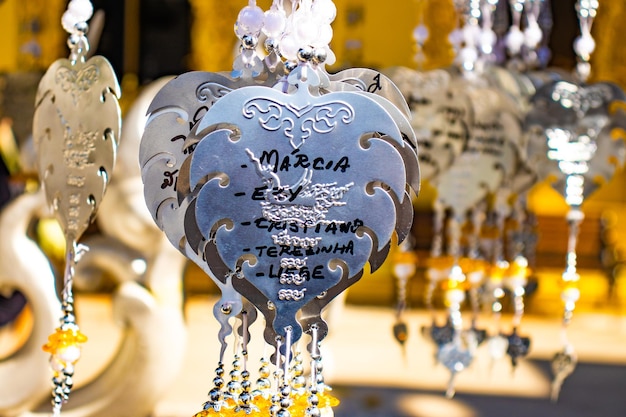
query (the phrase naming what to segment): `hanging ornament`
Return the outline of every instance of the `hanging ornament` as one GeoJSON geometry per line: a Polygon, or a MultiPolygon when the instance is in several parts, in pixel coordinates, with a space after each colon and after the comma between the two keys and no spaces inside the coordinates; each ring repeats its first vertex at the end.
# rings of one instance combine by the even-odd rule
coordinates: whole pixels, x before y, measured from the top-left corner
{"type": "Polygon", "coordinates": [[[539,61],[538,50],[543,37],[543,32],[539,24],[539,16],[543,0],[527,0],[524,8],[527,19],[526,27],[524,30],[524,45],[526,49],[524,60],[527,67],[534,68],[538,67],[539,61]]]}
{"type": "MultiPolygon", "coordinates": [[[[411,191],[419,188],[416,141],[409,122],[397,88],[381,74],[371,70],[349,71],[329,77],[323,66],[333,56],[328,46],[335,9],[331,0],[293,1],[290,16],[280,13],[281,2],[275,2],[268,13],[261,13],[253,0],[241,12],[235,29],[243,44],[232,74],[192,73],[181,75],[159,93],[152,105],[140,156],[146,199],[155,220],[175,246],[197,263],[220,284],[222,295],[216,315],[222,324],[222,350],[209,399],[198,416],[256,411],[273,416],[316,415],[336,404],[323,381],[320,345],[329,327],[321,318],[321,310],[336,296],[359,279],[367,262],[374,271],[385,260],[394,230],[400,242],[407,237],[412,219],[411,191]],[[247,365],[247,346],[238,347],[229,382],[225,382],[224,350],[229,318],[238,314],[242,321],[252,313],[243,300],[248,300],[265,316],[266,325],[263,336],[267,344],[276,347],[272,360],[275,372],[269,372],[269,359],[263,359],[257,390],[251,390],[247,365]],[[304,332],[310,336],[311,373],[308,384],[303,380],[302,357],[292,351],[304,332]],[[265,29],[271,39],[268,55],[277,54],[271,59],[256,59],[255,37],[265,29]],[[242,299],[223,310],[225,291],[242,299]],[[288,60],[284,66],[275,60],[279,57],[288,60]]],[[[249,324],[242,325],[242,337],[247,341],[249,324]]]]}
{"type": "Polygon", "coordinates": [[[62,315],[59,326],[43,349],[51,355],[50,363],[54,374],[52,395],[53,415],[59,417],[63,403],[68,401],[73,382],[74,367],[81,355],[81,346],[87,339],[80,331],[75,318],[72,285],[75,266],[87,248],[77,243],[93,219],[102,199],[114,165],[120,130],[120,111],[117,101],[120,91],[113,69],[105,58],[98,56],[86,59],[90,47],[86,35],[88,28],[87,22],[92,16],[93,8],[89,0],[72,0],[62,18],[62,25],[69,34],[68,45],[70,49],[70,59],[60,59],[53,63],[42,78],[37,92],[33,125],[33,135],[37,146],[39,175],[46,193],[47,200],[64,232],[66,243],[66,254],[62,298],[62,315]]]}
{"type": "MultiPolygon", "coordinates": [[[[579,275],[577,271],[576,249],[579,227],[585,217],[581,207],[586,198],[603,183],[611,178],[614,172],[624,161],[624,143],[620,140],[614,140],[612,136],[614,128],[625,126],[626,119],[622,112],[612,107],[612,103],[626,99],[623,92],[616,86],[606,83],[599,83],[588,85],[579,85],[562,81],[543,86],[534,98],[534,108],[527,116],[528,127],[544,137],[548,148],[547,153],[557,179],[552,185],[564,198],[570,209],[567,215],[569,230],[567,253],[567,266],[562,276],[563,284],[562,298],[565,306],[563,324],[564,330],[569,323],[580,294],[578,287],[579,275]]],[[[573,348],[564,336],[564,348],[563,353],[574,357],[573,348]]],[[[560,386],[555,385],[553,396],[556,400],[560,386]]],[[[559,377],[554,380],[562,382],[564,378],[559,377]]]]}
{"type": "Polygon", "coordinates": [[[481,32],[479,36],[479,48],[484,60],[487,62],[495,62],[495,54],[494,50],[497,40],[497,35],[493,29],[493,16],[496,10],[498,0],[484,0],[481,5],[481,17],[482,23],[481,32]]]}
{"type": "Polygon", "coordinates": [[[490,301],[496,328],[496,332],[489,338],[489,351],[493,364],[507,353],[514,369],[518,366],[519,360],[528,354],[530,347],[530,338],[519,334],[522,316],[524,312],[524,301],[525,289],[529,272],[527,259],[519,252],[513,250],[513,256],[506,256],[504,252],[505,242],[512,246],[512,242],[507,242],[506,219],[510,218],[513,208],[504,198],[509,199],[514,196],[510,182],[505,181],[496,194],[492,211],[495,216],[495,229],[496,233],[493,237],[492,262],[488,275],[488,280],[486,286],[486,299],[490,301]],[[503,333],[501,322],[502,300],[505,295],[505,291],[511,294],[511,298],[513,303],[514,313],[511,333],[503,333]]]}
{"type": "MultiPolygon", "coordinates": [[[[393,68],[386,71],[398,85],[409,105],[412,125],[420,148],[419,158],[421,178],[436,186],[466,146],[469,135],[469,122],[472,112],[472,104],[467,95],[454,84],[454,75],[447,71],[437,70],[423,72],[405,68],[393,68]]],[[[446,344],[452,342],[455,330],[449,317],[441,327],[437,322],[432,300],[437,287],[448,279],[455,261],[451,255],[443,253],[444,223],[448,207],[437,198],[434,203],[434,219],[433,242],[427,272],[428,282],[424,297],[425,303],[432,315],[432,325],[422,328],[422,333],[428,336],[435,344],[438,350],[446,344]]],[[[393,328],[395,337],[400,343],[407,334],[406,325],[401,318],[406,301],[399,299],[397,319],[393,328]]],[[[429,32],[420,23],[413,33],[417,51],[420,52],[429,32]]],[[[399,277],[398,282],[399,294],[404,294],[405,281],[399,277]]],[[[479,276],[479,268],[470,273],[471,280],[479,276]]],[[[420,8],[425,7],[423,3],[417,3],[420,8]]],[[[462,37],[464,32],[458,32],[462,37]]],[[[399,266],[403,271],[405,266],[399,266]]]]}
{"type": "MultiPolygon", "coordinates": [[[[405,68],[393,68],[386,71],[398,85],[409,105],[411,114],[411,121],[420,149],[419,157],[421,177],[436,186],[442,176],[449,168],[465,146],[469,137],[467,119],[471,112],[471,104],[464,95],[460,94],[452,87],[452,77],[449,72],[442,70],[423,72],[405,68]]],[[[434,204],[434,219],[433,242],[427,272],[428,282],[424,297],[425,303],[432,315],[432,326],[422,328],[422,333],[428,336],[438,348],[452,341],[454,330],[449,319],[443,326],[438,326],[432,300],[437,286],[446,280],[453,264],[452,256],[443,255],[443,240],[445,213],[446,207],[437,200],[434,204]]],[[[417,58],[418,69],[421,65],[421,54],[423,43],[427,40],[428,32],[420,22],[414,31],[413,36],[418,53],[417,58]]],[[[406,335],[405,324],[399,319],[394,326],[394,333],[399,341],[398,335],[406,335]]],[[[451,35],[451,42],[458,51],[462,43],[454,41],[461,39],[462,33],[459,29],[457,38],[451,35]]],[[[422,22],[424,3],[418,3],[421,12],[419,18],[422,22]]],[[[404,283],[399,279],[398,288],[403,288],[404,283]]],[[[403,306],[404,302],[399,300],[398,305],[403,306]]]]}
{"type": "MultiPolygon", "coordinates": [[[[527,223],[534,218],[526,213],[526,194],[535,183],[544,179],[547,174],[546,167],[551,164],[547,159],[545,140],[541,137],[525,134],[520,137],[517,148],[519,153],[514,175],[506,179],[495,195],[493,210],[496,225],[497,237],[493,242],[493,263],[488,284],[487,299],[491,303],[498,332],[492,336],[494,349],[490,349],[493,361],[505,352],[509,355],[512,365],[516,366],[520,358],[528,354],[531,339],[519,335],[521,321],[524,311],[524,298],[530,273],[529,260],[532,256],[532,227],[527,223]],[[511,333],[502,333],[500,322],[501,300],[505,292],[510,293],[514,312],[511,333]],[[502,250],[506,245],[509,249],[506,255],[502,250]],[[501,343],[503,338],[507,340],[506,344],[501,343]]],[[[511,9],[512,22],[506,41],[511,59],[507,69],[492,67],[487,70],[492,83],[512,97],[518,106],[518,115],[524,114],[532,109],[531,98],[541,86],[554,80],[564,78],[561,74],[554,72],[529,72],[534,68],[541,64],[540,44],[551,24],[551,17],[542,0],[510,0],[509,4],[511,9]],[[521,30],[523,16],[527,18],[525,28],[521,30]]]]}
{"type": "Polygon", "coordinates": [[[596,44],[591,34],[592,25],[597,13],[599,2],[598,0],[579,0],[575,5],[579,21],[581,35],[575,39],[573,47],[578,58],[578,62],[576,66],[576,73],[581,81],[584,82],[588,79],[591,71],[591,66],[590,62],[591,56],[595,49],[596,44]]]}
{"type": "MultiPolygon", "coordinates": [[[[268,322],[280,343],[277,349],[285,364],[289,363],[292,345],[300,338],[303,331],[296,317],[298,311],[317,298],[325,298],[330,290],[342,281],[349,282],[359,274],[372,254],[381,251],[391,239],[395,219],[381,219],[378,213],[395,211],[393,199],[375,185],[383,181],[400,202],[405,198],[406,173],[401,156],[394,148],[405,146],[394,121],[376,101],[359,93],[337,92],[314,97],[308,90],[319,86],[318,79],[305,61],[289,75],[289,83],[299,88],[290,94],[262,87],[245,87],[230,93],[215,103],[196,127],[194,134],[201,138],[193,154],[189,170],[192,189],[201,186],[196,202],[195,219],[208,245],[214,245],[222,263],[238,273],[232,284],[260,309],[269,304],[275,312],[268,322]],[[360,141],[366,132],[384,132],[389,134],[379,138],[373,135],[364,148],[360,141]],[[399,172],[378,172],[376,167],[399,166],[399,172]],[[366,186],[373,183],[374,194],[366,193],[366,186]],[[368,207],[368,212],[357,212],[355,207],[368,207]],[[252,293],[246,290],[250,284],[259,291],[252,293]],[[222,183],[221,175],[227,175],[228,183],[222,183]],[[365,163],[369,169],[357,169],[365,163]]],[[[279,389],[284,400],[288,380],[284,371],[279,389]]],[[[289,408],[281,399],[281,410],[289,408]]]]}
{"type": "Polygon", "coordinates": [[[287,16],[283,6],[283,0],[274,0],[269,10],[264,13],[264,24],[262,30],[263,33],[266,37],[265,44],[265,48],[268,54],[264,61],[270,70],[275,70],[276,66],[281,62],[279,51],[279,41],[286,28],[287,22],[287,16]]]}
{"type": "Polygon", "coordinates": [[[574,48],[580,58],[577,73],[582,82],[577,83],[562,81],[553,82],[539,89],[533,100],[534,106],[527,118],[528,131],[543,138],[547,148],[547,156],[551,162],[545,169],[551,169],[556,178],[552,185],[564,198],[570,209],[566,216],[569,228],[566,263],[566,268],[562,275],[562,290],[561,295],[564,305],[562,330],[563,348],[553,358],[552,365],[554,376],[551,398],[556,401],[565,378],[574,370],[577,360],[574,348],[567,338],[566,329],[572,318],[576,303],[581,296],[578,284],[580,277],[577,268],[576,250],[579,228],[585,216],[581,208],[584,201],[603,183],[609,180],[617,168],[623,164],[626,151],[623,140],[615,140],[616,129],[626,127],[626,118],[623,112],[613,104],[625,101],[626,95],[619,87],[608,83],[585,84],[589,70],[589,60],[594,44],[589,32],[598,6],[598,1],[581,0],[576,5],[581,27],[581,36],[575,43],[574,48]]]}
{"type": "Polygon", "coordinates": [[[200,191],[196,208],[196,221],[209,244],[215,245],[223,262],[233,270],[241,270],[244,275],[234,282],[248,281],[258,288],[274,305],[277,311],[273,326],[279,335],[286,338],[285,329],[291,327],[293,340],[299,339],[301,331],[294,314],[310,300],[328,290],[346,274],[347,280],[361,270],[373,248],[376,252],[386,245],[394,229],[392,221],[376,219],[376,212],[358,214],[348,210],[355,202],[388,205],[395,211],[392,199],[379,192],[369,195],[359,182],[384,181],[401,202],[404,198],[405,173],[400,155],[387,141],[402,148],[404,144],[394,121],[375,101],[360,93],[336,92],[317,97],[306,94],[308,86],[316,87],[316,78],[306,65],[301,65],[298,77],[291,73],[289,82],[298,87],[299,94],[286,95],[275,90],[257,87],[236,90],[216,102],[196,128],[197,132],[208,131],[194,152],[190,169],[192,187],[196,187],[209,172],[229,172],[230,181],[227,187],[214,180],[205,183],[200,191]],[[388,163],[399,163],[402,171],[386,176],[377,172],[374,164],[367,171],[352,169],[365,156],[373,155],[373,150],[388,163]],[[352,148],[347,139],[335,144],[331,139],[344,130],[348,138],[364,132],[382,131],[391,133],[381,139],[373,137],[366,148],[352,148]],[[236,194],[250,194],[250,204],[243,197],[237,213],[228,213],[227,205],[212,197],[225,192],[229,195],[232,189],[236,194]],[[272,253],[257,248],[277,246],[294,247],[278,267],[272,253]],[[373,240],[368,233],[362,237],[354,234],[361,225],[370,228],[378,239],[377,247],[372,248],[373,240]],[[317,143],[324,135],[329,136],[325,144],[330,154],[314,146],[306,153],[308,143],[317,143]],[[217,124],[237,126],[237,141],[232,140],[233,128],[213,130],[217,124]],[[223,218],[231,219],[232,225],[212,231],[215,224],[223,218]],[[253,237],[249,249],[219,242],[245,242],[253,237]],[[282,222],[291,227],[278,233],[269,227],[282,222]],[[225,111],[238,102],[245,104],[242,112],[225,111]],[[286,139],[280,143],[267,132],[280,132],[286,139]],[[348,255],[338,266],[332,266],[338,254],[348,255]],[[219,158],[222,148],[232,158],[219,158]],[[328,253],[327,239],[332,239],[332,253],[328,253]],[[267,280],[276,274],[284,280],[267,280]],[[270,111],[272,116],[258,118],[270,111]],[[256,184],[252,193],[245,191],[256,184]],[[306,285],[301,279],[311,279],[306,285]],[[361,113],[355,112],[360,104],[361,113]],[[312,182],[315,174],[318,182],[312,182]]]}
{"type": "Polygon", "coordinates": [[[492,265],[489,276],[489,289],[491,290],[492,308],[495,318],[497,331],[490,339],[490,353],[493,361],[498,360],[505,352],[509,357],[514,370],[518,366],[519,360],[527,355],[530,349],[530,337],[520,336],[519,331],[524,310],[524,296],[529,272],[527,259],[519,254],[512,262],[501,260],[492,265]],[[504,295],[504,290],[508,291],[511,295],[514,311],[512,329],[510,334],[501,332],[500,315],[503,307],[501,301],[504,295]]]}
{"type": "Polygon", "coordinates": [[[524,34],[521,29],[521,19],[524,8],[525,0],[509,0],[511,15],[511,24],[508,32],[505,37],[505,44],[510,57],[515,58],[521,53],[522,47],[524,44],[524,34]]]}
{"type": "MultiPolygon", "coordinates": [[[[515,211],[518,220],[522,215],[525,194],[538,179],[538,172],[529,161],[528,138],[521,133],[521,119],[530,106],[530,98],[543,78],[532,79],[520,70],[534,65],[535,58],[531,59],[543,34],[537,23],[541,2],[532,0],[511,0],[511,26],[505,42],[516,64],[507,69],[481,65],[478,74],[485,78],[492,91],[500,95],[501,105],[496,107],[500,111],[488,112],[486,118],[478,117],[478,126],[504,125],[506,134],[491,135],[491,150],[504,157],[499,164],[503,169],[504,176],[498,186],[491,190],[488,217],[491,223],[491,231],[483,240],[483,255],[491,262],[486,282],[485,301],[491,303],[497,329],[490,339],[490,351],[493,361],[507,352],[514,367],[518,362],[519,358],[527,354],[530,344],[529,338],[519,336],[519,327],[523,313],[523,299],[528,273],[528,262],[522,253],[521,240],[524,236],[520,233],[516,234],[517,242],[507,241],[511,234],[506,231],[507,220],[515,211]],[[510,334],[501,333],[500,315],[503,307],[501,301],[506,291],[511,292],[515,311],[513,329],[510,334]],[[497,150],[496,140],[498,136],[509,144],[497,150]],[[523,13],[527,20],[526,28],[521,32],[521,24],[523,13]],[[505,246],[518,248],[509,254],[504,252],[505,246]],[[525,66],[520,59],[523,55],[525,66]]],[[[491,20],[490,14],[495,10],[483,2],[482,13],[483,30],[487,30],[491,20]]],[[[488,137],[484,132],[479,134],[488,137]]]]}
{"type": "Polygon", "coordinates": [[[473,362],[476,345],[476,340],[463,333],[462,328],[461,305],[465,299],[466,283],[466,278],[462,271],[460,266],[454,265],[445,285],[445,301],[449,310],[449,321],[453,331],[451,341],[445,343],[440,346],[437,352],[437,361],[446,367],[450,373],[450,377],[446,393],[446,397],[451,398],[455,395],[455,380],[458,373],[466,369],[473,362]]]}

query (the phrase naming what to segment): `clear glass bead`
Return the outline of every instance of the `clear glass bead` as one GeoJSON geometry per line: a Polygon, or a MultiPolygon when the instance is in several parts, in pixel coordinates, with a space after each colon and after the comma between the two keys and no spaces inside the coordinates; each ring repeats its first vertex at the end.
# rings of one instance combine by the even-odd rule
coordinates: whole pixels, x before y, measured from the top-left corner
{"type": "Polygon", "coordinates": [[[320,28],[317,22],[308,15],[302,15],[295,18],[294,21],[294,26],[295,30],[294,33],[296,38],[300,43],[299,47],[310,45],[319,37],[320,28]]]}
{"type": "Polygon", "coordinates": [[[462,44],[463,40],[463,32],[459,29],[455,29],[449,34],[448,39],[450,43],[451,43],[453,47],[457,48],[462,44]]]}
{"type": "Polygon", "coordinates": [[[237,28],[242,31],[248,34],[254,34],[258,35],[261,31],[264,25],[264,18],[265,14],[261,8],[257,6],[250,6],[250,5],[243,8],[240,12],[237,19],[237,28]]]}
{"type": "Polygon", "coordinates": [[[287,18],[284,10],[272,7],[271,9],[265,12],[265,20],[263,29],[263,33],[270,38],[277,38],[281,36],[286,27],[287,18]]]}
{"type": "Polygon", "coordinates": [[[318,29],[318,34],[317,38],[312,41],[310,45],[317,46],[324,46],[329,45],[333,37],[333,30],[330,24],[321,25],[318,29]]]}
{"type": "Polygon", "coordinates": [[[285,34],[282,38],[279,44],[279,49],[282,56],[288,60],[292,61],[296,60],[299,48],[298,42],[296,41],[295,37],[290,34],[285,34]]]}

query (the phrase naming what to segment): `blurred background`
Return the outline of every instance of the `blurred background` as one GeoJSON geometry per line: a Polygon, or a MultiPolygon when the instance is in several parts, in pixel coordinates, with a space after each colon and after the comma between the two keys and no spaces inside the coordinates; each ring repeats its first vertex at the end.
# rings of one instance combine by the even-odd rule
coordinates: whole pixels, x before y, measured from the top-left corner
{"type": "MultiPolygon", "coordinates": [[[[412,236],[415,272],[408,278],[405,319],[410,337],[402,347],[393,337],[398,290],[394,267],[399,258],[393,256],[374,274],[366,276],[349,290],[344,303],[331,311],[331,334],[324,347],[329,382],[342,402],[335,412],[335,416],[386,417],[487,417],[506,416],[619,417],[626,415],[626,287],[624,282],[626,255],[626,175],[622,168],[584,203],[578,250],[581,296],[568,334],[578,353],[580,365],[565,383],[559,403],[549,401],[551,374],[549,360],[560,347],[560,319],[562,312],[560,277],[565,265],[567,245],[566,203],[547,181],[537,182],[528,193],[527,208],[532,215],[535,252],[527,291],[523,333],[531,337],[531,350],[514,371],[507,361],[492,365],[484,346],[472,367],[457,376],[457,394],[451,401],[443,396],[450,374],[434,361],[434,347],[422,330],[432,320],[424,305],[427,263],[433,234],[432,220],[436,186],[425,181],[414,205],[416,210],[412,236]]],[[[121,106],[126,115],[147,85],[165,76],[177,75],[192,70],[229,71],[239,42],[232,30],[238,13],[247,0],[93,0],[96,13],[90,25],[92,49],[110,60],[122,84],[121,106]]],[[[27,159],[35,93],[40,76],[54,60],[67,56],[66,35],[58,22],[67,5],[63,0],[0,0],[0,204],[5,205],[38,185],[27,159]]],[[[332,47],[338,59],[328,72],[354,67],[381,69],[404,67],[425,71],[452,66],[455,53],[447,37],[458,21],[452,0],[338,0],[332,47]],[[424,60],[417,66],[412,32],[421,21],[430,33],[423,46],[424,60]]],[[[158,401],[153,416],[164,417],[188,416],[199,409],[209,388],[217,346],[210,346],[218,329],[210,314],[218,290],[192,263],[188,263],[181,278],[184,316],[188,333],[187,350],[178,376],[158,401]]],[[[97,376],[115,354],[124,334],[112,317],[110,297],[119,281],[108,271],[89,271],[96,279],[78,290],[80,319],[91,340],[85,348],[83,383],[97,376]]],[[[626,89],[626,46],[620,36],[626,9],[626,1],[603,0],[592,30],[596,41],[590,81],[610,81],[626,89]]],[[[547,67],[569,72],[577,65],[572,45],[580,31],[573,0],[551,0],[545,8],[551,19],[550,36],[545,41],[547,67]]],[[[28,307],[28,298],[0,282],[0,360],[7,361],[26,343],[35,315],[28,307]]],[[[29,235],[38,242],[58,275],[62,267],[64,246],[54,225],[42,220],[32,224],[29,235]]],[[[509,27],[508,1],[500,0],[498,8],[501,17],[493,28],[501,39],[509,27]]],[[[92,238],[108,233],[98,222],[88,232],[92,238]]],[[[433,303],[442,311],[445,306],[438,292],[433,303]]],[[[272,2],[259,0],[257,4],[266,10],[272,2]]],[[[512,308],[505,307],[505,318],[513,314],[512,308]]]]}

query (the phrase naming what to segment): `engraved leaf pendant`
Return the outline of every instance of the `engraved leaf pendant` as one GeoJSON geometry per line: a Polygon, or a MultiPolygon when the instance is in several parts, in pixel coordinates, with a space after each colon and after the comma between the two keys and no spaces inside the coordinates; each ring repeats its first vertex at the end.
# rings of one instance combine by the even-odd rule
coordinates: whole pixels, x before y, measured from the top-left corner
{"type": "Polygon", "coordinates": [[[52,208],[68,240],[76,241],[87,228],[94,216],[102,198],[114,166],[120,127],[120,112],[118,101],[120,89],[112,67],[106,59],[100,56],[96,56],[85,62],[61,59],[52,64],[40,82],[37,94],[33,126],[34,141],[37,147],[39,176],[44,186],[48,203],[52,208]]]}
{"type": "Polygon", "coordinates": [[[189,176],[191,189],[198,193],[194,215],[199,229],[210,245],[214,245],[222,263],[240,274],[232,281],[236,289],[244,281],[251,283],[264,296],[250,298],[257,305],[269,301],[276,310],[273,327],[278,334],[285,335],[287,328],[292,328],[294,342],[302,335],[296,318],[297,312],[315,297],[321,297],[342,279],[353,277],[362,271],[370,256],[387,245],[394,231],[397,215],[395,201],[404,201],[407,184],[406,162],[399,150],[407,146],[393,118],[377,100],[357,92],[332,92],[319,96],[311,94],[309,80],[303,77],[298,67],[289,77],[296,87],[286,94],[276,89],[256,86],[240,88],[223,97],[211,107],[192,133],[199,141],[191,157],[189,176]]]}

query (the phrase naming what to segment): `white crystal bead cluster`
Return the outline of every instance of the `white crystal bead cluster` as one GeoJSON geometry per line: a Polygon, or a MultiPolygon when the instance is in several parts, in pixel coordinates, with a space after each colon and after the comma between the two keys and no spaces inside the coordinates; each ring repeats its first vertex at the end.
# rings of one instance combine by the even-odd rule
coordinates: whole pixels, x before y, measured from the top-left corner
{"type": "Polygon", "coordinates": [[[313,54],[319,58],[323,57],[322,61],[332,65],[335,61],[335,57],[330,49],[329,45],[332,39],[333,31],[331,25],[336,16],[336,7],[332,0],[302,0],[299,2],[294,2],[294,8],[286,23],[286,28],[280,40],[279,45],[280,54],[288,61],[296,61],[299,57],[299,51],[304,48],[312,49],[313,54]]]}
{"type": "MultiPolygon", "coordinates": [[[[260,73],[264,69],[261,59],[256,52],[259,38],[262,34],[266,37],[265,46],[268,53],[273,56],[279,56],[288,61],[295,62],[302,59],[311,60],[319,64],[323,62],[331,64],[335,62],[335,57],[329,46],[333,33],[331,25],[336,16],[336,8],[332,0],[292,0],[291,14],[288,16],[283,6],[283,0],[274,0],[270,9],[265,12],[256,4],[256,0],[250,0],[248,5],[241,10],[235,24],[235,33],[241,40],[241,53],[235,60],[233,68],[238,75],[247,69],[254,74],[260,73]]],[[[267,65],[271,67],[276,63],[272,61],[267,65]]]]}

